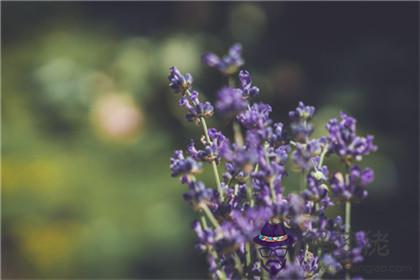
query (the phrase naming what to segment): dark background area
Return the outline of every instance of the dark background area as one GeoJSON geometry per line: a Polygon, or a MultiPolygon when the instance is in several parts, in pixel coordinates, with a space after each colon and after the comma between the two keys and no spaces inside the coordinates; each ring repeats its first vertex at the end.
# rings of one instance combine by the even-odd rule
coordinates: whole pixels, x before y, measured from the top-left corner
{"type": "MultiPolygon", "coordinates": [[[[88,278],[200,278],[207,277],[205,258],[194,249],[195,238],[189,228],[194,216],[182,200],[180,183],[170,178],[168,163],[172,149],[183,147],[194,134],[194,127],[185,123],[167,87],[167,69],[176,58],[193,56],[191,62],[178,66],[185,72],[191,71],[199,88],[212,100],[223,82],[217,73],[199,64],[199,54],[210,49],[222,55],[233,42],[242,42],[247,67],[254,75],[254,81],[262,90],[261,99],[273,106],[273,119],[287,122],[287,114],[300,100],[317,107],[316,130],[322,132],[324,122],[342,110],[356,117],[361,132],[374,134],[379,150],[363,164],[374,167],[376,179],[366,200],[353,207],[353,229],[380,232],[387,237],[382,242],[390,251],[384,256],[377,252],[367,257],[359,273],[366,278],[417,278],[419,259],[419,166],[418,161],[419,109],[419,2],[269,2],[263,3],[241,2],[158,2],[2,2],[2,186],[2,271],[5,278],[61,277],[88,278]],[[112,91],[129,91],[136,109],[141,111],[145,123],[134,129],[135,141],[108,141],[89,120],[97,95],[82,102],[85,92],[80,85],[71,88],[68,98],[57,98],[55,84],[61,91],[60,78],[39,78],[46,64],[58,57],[72,60],[73,75],[63,81],[83,81],[83,73],[103,73],[114,85],[112,91]],[[27,165],[30,161],[52,157],[51,169],[37,166],[29,173],[27,165]],[[49,174],[57,169],[61,170],[59,189],[49,174]],[[145,75],[126,82],[130,68],[145,75]],[[142,220],[143,212],[159,203],[159,209],[142,220]],[[30,179],[39,177],[39,172],[45,172],[45,180],[30,179]],[[389,266],[400,266],[400,271],[389,271],[389,266]],[[144,53],[136,53],[136,43],[143,49],[144,53]],[[366,266],[376,267],[376,271],[367,271],[366,266]],[[39,188],[36,182],[52,186],[39,188]],[[168,211],[176,211],[176,216],[168,215],[168,211]],[[141,37],[141,41],[129,41],[141,37]],[[99,224],[97,231],[91,228],[99,224]]],[[[217,120],[212,124],[223,129],[223,121],[217,120]]]]}

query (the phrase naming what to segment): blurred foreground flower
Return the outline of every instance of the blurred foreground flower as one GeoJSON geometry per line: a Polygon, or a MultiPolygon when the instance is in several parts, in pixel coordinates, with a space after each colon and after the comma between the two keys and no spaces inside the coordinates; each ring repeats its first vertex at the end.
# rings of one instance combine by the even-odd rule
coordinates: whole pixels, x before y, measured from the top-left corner
{"type": "Polygon", "coordinates": [[[202,62],[210,67],[213,67],[217,69],[222,73],[228,75],[235,74],[244,63],[244,61],[241,55],[242,51],[242,47],[241,44],[234,44],[229,50],[227,55],[221,57],[211,52],[206,53],[202,55],[202,62]]]}

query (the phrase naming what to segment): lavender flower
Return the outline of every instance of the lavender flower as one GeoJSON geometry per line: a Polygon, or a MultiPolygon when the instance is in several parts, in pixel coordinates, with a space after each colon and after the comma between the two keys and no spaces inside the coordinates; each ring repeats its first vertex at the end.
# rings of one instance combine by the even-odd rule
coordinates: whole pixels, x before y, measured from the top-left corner
{"type": "Polygon", "coordinates": [[[368,154],[377,150],[377,147],[373,143],[374,136],[370,135],[364,137],[360,137],[356,135],[356,120],[353,118],[342,112],[340,115],[341,119],[339,120],[334,118],[329,121],[326,127],[329,132],[329,139],[331,150],[346,161],[350,161],[353,159],[360,161],[364,155],[368,155],[368,154]]]}
{"type": "Polygon", "coordinates": [[[236,73],[239,69],[245,62],[241,56],[242,46],[237,43],[230,47],[228,54],[221,58],[215,54],[210,52],[206,53],[202,55],[202,62],[208,66],[218,69],[222,73],[226,75],[230,75],[236,73]]]}
{"type": "Polygon", "coordinates": [[[195,232],[199,240],[198,246],[197,246],[200,250],[205,251],[208,249],[209,245],[214,245],[215,241],[215,234],[213,230],[206,228],[205,230],[202,226],[199,221],[194,221],[192,225],[193,229],[195,232]]]}
{"type": "Polygon", "coordinates": [[[176,150],[171,158],[170,164],[171,174],[173,177],[181,175],[193,175],[199,173],[201,170],[202,166],[201,164],[190,157],[185,158],[183,152],[180,150],[176,150]]]}
{"type": "Polygon", "coordinates": [[[204,136],[201,140],[202,144],[204,145],[204,149],[197,149],[194,140],[191,140],[190,145],[187,146],[188,151],[194,160],[199,161],[205,161],[210,162],[216,160],[216,162],[220,162],[221,152],[226,149],[224,148],[228,143],[226,137],[220,132],[213,128],[210,129],[208,129],[208,133],[210,141],[209,143],[204,136]]]}
{"type": "Polygon", "coordinates": [[[299,102],[298,107],[293,111],[289,111],[289,117],[292,121],[291,126],[292,131],[298,141],[302,141],[309,137],[313,131],[313,126],[309,122],[313,115],[315,111],[315,107],[311,106],[305,106],[304,102],[299,102]]]}
{"type": "Polygon", "coordinates": [[[289,117],[290,117],[292,121],[299,121],[308,120],[312,118],[314,113],[315,113],[315,107],[311,106],[305,106],[303,102],[299,102],[298,107],[294,110],[296,111],[290,111],[289,113],[289,117]]]}
{"type": "Polygon", "coordinates": [[[330,198],[328,194],[328,188],[324,181],[328,175],[328,170],[325,165],[321,170],[313,171],[307,178],[307,187],[302,194],[307,201],[311,201],[318,204],[319,210],[323,210],[328,207],[334,205],[330,198]]]}
{"type": "Polygon", "coordinates": [[[271,124],[271,119],[269,119],[269,114],[272,110],[271,106],[268,105],[263,103],[256,103],[258,104],[254,104],[246,111],[237,115],[237,119],[242,125],[248,129],[261,129],[270,124],[271,124]]]}
{"type": "Polygon", "coordinates": [[[221,183],[225,185],[224,186],[226,199],[226,203],[225,207],[219,209],[222,216],[224,215],[228,215],[234,210],[243,211],[248,208],[248,204],[246,200],[247,192],[246,188],[247,189],[246,185],[242,184],[239,183],[234,185],[234,187],[228,187],[225,183],[221,183]]]}
{"type": "Polygon", "coordinates": [[[189,121],[199,122],[201,118],[207,118],[212,116],[214,111],[214,109],[212,105],[208,102],[202,102],[198,99],[198,95],[199,95],[197,91],[192,91],[191,95],[181,97],[179,101],[179,105],[184,107],[189,111],[186,115],[186,119],[189,121]]]}
{"type": "Polygon", "coordinates": [[[259,88],[255,86],[252,85],[252,81],[251,76],[249,72],[245,70],[241,70],[239,73],[239,78],[241,87],[243,94],[243,96],[247,98],[250,97],[254,97],[258,95],[259,93],[259,88]]]}
{"type": "Polygon", "coordinates": [[[205,118],[211,117],[213,115],[214,109],[212,105],[208,102],[201,102],[199,98],[199,93],[191,88],[193,79],[190,73],[182,75],[180,71],[175,67],[170,67],[170,74],[168,78],[170,82],[169,85],[174,91],[175,93],[180,94],[179,105],[186,108],[188,112],[186,115],[187,121],[193,121],[196,123],[200,122],[205,118]]]}
{"type": "Polygon", "coordinates": [[[317,274],[319,266],[319,258],[309,251],[303,251],[302,249],[302,251],[297,257],[300,266],[304,272],[305,276],[305,278],[317,278],[317,274]]]}
{"type": "Polygon", "coordinates": [[[256,153],[255,154],[256,150],[251,147],[247,149],[247,146],[239,146],[234,143],[231,147],[224,152],[224,158],[229,161],[225,165],[226,173],[223,174],[227,182],[234,180],[240,183],[244,183],[248,178],[248,177],[254,170],[254,165],[257,161],[258,157],[256,153]]]}
{"type": "Polygon", "coordinates": [[[221,114],[225,116],[236,116],[237,114],[242,112],[250,106],[248,101],[249,97],[253,97],[259,94],[259,90],[257,87],[252,85],[251,77],[248,71],[242,70],[239,72],[240,88],[226,87],[222,88],[218,93],[218,98],[216,103],[216,107],[221,114]]]}
{"type": "Polygon", "coordinates": [[[296,143],[296,148],[292,155],[292,159],[294,163],[298,168],[302,170],[307,171],[313,167],[315,158],[321,154],[323,148],[326,144],[326,137],[322,137],[319,139],[311,139],[306,143],[296,143]]]}
{"type": "Polygon", "coordinates": [[[179,93],[184,94],[187,90],[191,89],[191,86],[193,82],[193,78],[192,78],[191,74],[188,73],[184,75],[181,74],[179,70],[175,67],[171,67],[170,70],[170,74],[168,78],[170,82],[169,85],[175,92],[175,93],[179,93]]]}
{"type": "Polygon", "coordinates": [[[346,239],[343,234],[340,238],[336,240],[335,244],[337,248],[333,251],[333,255],[335,259],[336,259],[340,262],[342,266],[348,269],[354,264],[363,261],[362,251],[366,247],[368,243],[366,238],[366,234],[362,231],[360,231],[355,234],[356,243],[354,247],[350,250],[345,250],[346,239]]]}
{"type": "Polygon", "coordinates": [[[372,169],[366,168],[362,170],[357,166],[352,166],[350,170],[349,174],[346,176],[339,172],[336,172],[330,181],[333,192],[335,196],[339,198],[347,201],[354,200],[359,200],[365,198],[368,194],[366,188],[367,185],[372,182],[374,178],[374,174],[372,169]]]}
{"type": "Polygon", "coordinates": [[[248,102],[244,99],[242,90],[236,88],[224,87],[218,93],[218,99],[216,103],[216,109],[223,115],[227,116],[231,115],[235,115],[245,110],[248,106],[248,102]]]}
{"type": "Polygon", "coordinates": [[[232,211],[231,216],[233,223],[237,228],[243,237],[245,241],[251,241],[258,233],[261,229],[265,222],[265,221],[269,220],[272,216],[272,210],[267,207],[260,207],[256,208],[251,208],[246,211],[242,211],[234,210],[232,211]]]}
{"type": "Polygon", "coordinates": [[[355,233],[356,245],[352,250],[353,259],[353,263],[359,263],[363,261],[363,258],[362,253],[363,249],[367,247],[368,246],[368,242],[367,238],[366,233],[362,231],[359,231],[355,233]]]}
{"type": "Polygon", "coordinates": [[[204,183],[200,181],[189,181],[188,184],[189,190],[185,193],[184,194],[184,199],[189,202],[191,202],[196,205],[198,205],[201,203],[210,203],[214,200],[216,200],[216,195],[214,190],[206,187],[204,183]]]}
{"type": "MultiPolygon", "coordinates": [[[[259,253],[252,240],[261,233],[262,225],[283,223],[288,236],[289,262],[269,272],[271,279],[320,278],[326,273],[333,275],[344,268],[347,274],[352,265],[363,260],[362,251],[367,245],[366,234],[357,231],[353,245],[349,240],[351,202],[359,200],[367,196],[366,186],[374,180],[373,170],[359,167],[352,162],[377,149],[373,144],[373,136],[361,137],[356,135],[356,120],[341,112],[341,119],[331,119],[327,125],[328,135],[312,139],[313,126],[310,122],[314,116],[315,108],[300,102],[295,110],[289,112],[293,140],[285,138],[284,124],[270,119],[271,106],[260,102],[252,103],[251,97],[256,97],[260,90],[253,84],[249,71],[239,71],[239,87],[224,87],[218,92],[215,106],[218,114],[236,119],[235,136],[239,132],[241,141],[231,141],[222,131],[207,127],[206,119],[214,114],[212,104],[200,100],[198,92],[192,88],[192,76],[188,74],[183,75],[176,67],[170,68],[169,85],[179,96],[179,105],[187,109],[186,119],[202,125],[203,134],[199,141],[192,139],[186,149],[186,155],[179,149],[172,155],[170,167],[172,176],[179,176],[188,189],[184,197],[200,215],[200,222],[193,222],[193,228],[198,238],[197,248],[206,254],[211,276],[218,279],[261,279],[267,267],[258,260],[259,253]],[[205,163],[211,163],[217,189],[207,186],[196,178],[205,163]],[[294,172],[303,179],[304,185],[300,192],[291,192],[290,186],[284,178],[294,172]],[[345,173],[330,166],[326,160],[332,154],[337,154],[345,164],[345,173]],[[332,217],[327,208],[345,202],[345,220],[339,215],[332,217]],[[223,168],[223,177],[220,181],[218,170],[223,168]]],[[[230,47],[229,54],[221,58],[211,52],[202,56],[203,62],[227,75],[237,73],[243,64],[240,44],[230,47]]]]}
{"type": "MultiPolygon", "coordinates": [[[[283,124],[281,123],[275,123],[271,126],[268,126],[265,130],[263,135],[262,133],[262,138],[266,139],[273,147],[280,145],[282,142],[284,137],[283,128],[283,124]]],[[[285,149],[281,150],[284,154],[283,158],[287,158],[289,156],[287,156],[290,151],[290,146],[288,145],[284,145],[285,149]]]]}

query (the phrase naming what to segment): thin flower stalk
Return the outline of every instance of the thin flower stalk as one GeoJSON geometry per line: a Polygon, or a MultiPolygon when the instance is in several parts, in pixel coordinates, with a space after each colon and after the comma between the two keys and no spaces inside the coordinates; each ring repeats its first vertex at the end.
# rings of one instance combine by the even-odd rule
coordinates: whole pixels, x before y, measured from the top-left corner
{"type": "MultiPolygon", "coordinates": [[[[221,188],[221,185],[220,178],[216,162],[215,160],[212,160],[211,163],[213,171],[217,186],[217,189],[219,193],[220,200],[223,202],[224,198],[223,192],[221,188]]],[[[211,146],[212,142],[209,136],[208,131],[207,125],[205,120],[202,116],[200,119],[206,139],[206,140],[211,146]]]]}

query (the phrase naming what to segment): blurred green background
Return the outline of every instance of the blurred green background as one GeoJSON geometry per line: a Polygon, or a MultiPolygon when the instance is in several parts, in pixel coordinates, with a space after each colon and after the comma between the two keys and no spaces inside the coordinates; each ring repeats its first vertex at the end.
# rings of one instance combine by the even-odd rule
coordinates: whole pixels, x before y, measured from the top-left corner
{"type": "MultiPolygon", "coordinates": [[[[109,2],[2,2],[2,273],[4,278],[207,278],[205,258],[194,249],[195,238],[190,226],[194,216],[181,196],[185,188],[169,174],[169,158],[173,149],[183,147],[199,132],[195,126],[184,121],[183,114],[167,85],[168,68],[175,64],[181,71],[193,73],[196,87],[213,101],[216,91],[226,82],[215,72],[200,64],[200,54],[210,49],[222,55],[233,42],[243,43],[246,65],[262,92],[260,99],[273,105],[273,119],[287,123],[287,114],[300,100],[318,107],[315,121],[318,135],[325,132],[323,124],[343,110],[358,118],[359,132],[375,134],[379,151],[364,162],[375,169],[377,179],[371,187],[368,199],[353,208],[353,228],[387,233],[389,256],[374,254],[365,261],[372,265],[401,265],[412,268],[402,272],[365,271],[361,274],[368,278],[389,278],[418,277],[418,105],[418,20],[419,6],[417,2],[395,3],[270,2],[266,3],[240,2],[195,3],[109,2]]],[[[229,124],[215,118],[211,125],[230,133],[229,124]]],[[[210,177],[204,174],[204,179],[211,183],[210,177]]]]}

